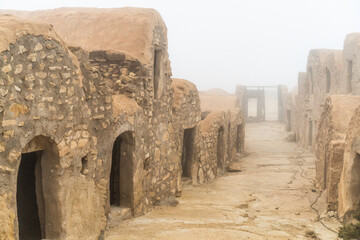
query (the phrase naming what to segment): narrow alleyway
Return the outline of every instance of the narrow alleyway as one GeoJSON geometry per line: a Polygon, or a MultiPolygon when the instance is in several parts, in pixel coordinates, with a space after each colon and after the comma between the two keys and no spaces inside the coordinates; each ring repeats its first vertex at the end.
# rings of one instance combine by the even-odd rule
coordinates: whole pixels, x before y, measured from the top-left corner
{"type": "MultiPolygon", "coordinates": [[[[315,173],[314,158],[313,154],[300,151],[295,144],[283,141],[283,125],[278,122],[246,124],[246,148],[247,156],[234,163],[231,169],[240,171],[230,172],[211,183],[199,186],[185,185],[183,191],[183,196],[178,198],[179,204],[175,207],[165,206],[157,207],[151,212],[144,216],[127,220],[107,231],[105,235],[105,240],[132,239],[181,240],[188,239],[204,239],[208,240],[231,239],[336,239],[336,234],[328,230],[317,221],[317,213],[311,209],[312,203],[317,199],[318,193],[312,191],[314,188],[312,182],[315,173]]],[[[337,231],[339,223],[334,219],[323,219],[326,226],[337,231]]],[[[320,204],[312,204],[321,213],[320,204]]],[[[318,202],[323,201],[320,197],[318,202]]]]}

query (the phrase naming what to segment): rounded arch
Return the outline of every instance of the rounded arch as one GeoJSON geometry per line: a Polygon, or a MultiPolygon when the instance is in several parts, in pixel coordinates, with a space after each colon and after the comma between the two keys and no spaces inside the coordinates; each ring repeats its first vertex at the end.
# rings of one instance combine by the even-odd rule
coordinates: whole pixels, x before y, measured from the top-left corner
{"type": "Polygon", "coordinates": [[[313,72],[312,67],[310,67],[308,68],[309,80],[309,93],[312,94],[314,93],[314,85],[313,76],[313,72]]]}
{"type": "Polygon", "coordinates": [[[330,93],[331,87],[331,75],[329,70],[327,66],[325,69],[326,81],[326,93],[330,93]]]}
{"type": "Polygon", "coordinates": [[[42,239],[43,238],[56,239],[60,238],[62,231],[62,216],[59,186],[59,153],[56,143],[50,138],[42,135],[38,135],[28,142],[22,150],[17,173],[16,195],[17,215],[18,231],[19,239],[22,239],[24,236],[42,239]]]}
{"type": "Polygon", "coordinates": [[[231,150],[232,152],[231,145],[231,124],[229,121],[228,125],[227,134],[227,146],[228,154],[227,152],[228,156],[228,161],[231,162],[232,155],[231,150]]]}
{"type": "Polygon", "coordinates": [[[124,131],[117,137],[113,144],[112,151],[111,165],[110,169],[109,180],[109,190],[108,203],[110,207],[130,208],[133,212],[134,208],[134,184],[133,180],[135,169],[134,170],[135,162],[134,164],[135,154],[135,131],[124,131]]]}
{"type": "Polygon", "coordinates": [[[217,132],[217,167],[218,171],[217,171],[219,175],[224,173],[225,164],[225,139],[224,126],[220,126],[217,132]]]}

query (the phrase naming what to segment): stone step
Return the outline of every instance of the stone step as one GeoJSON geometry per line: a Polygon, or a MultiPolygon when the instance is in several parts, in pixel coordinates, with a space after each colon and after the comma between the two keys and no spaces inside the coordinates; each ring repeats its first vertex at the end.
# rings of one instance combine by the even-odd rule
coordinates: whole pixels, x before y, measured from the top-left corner
{"type": "Polygon", "coordinates": [[[109,219],[107,228],[110,229],[116,226],[121,222],[125,220],[129,219],[133,217],[132,215],[131,208],[121,207],[111,207],[111,211],[109,215],[109,219]]]}

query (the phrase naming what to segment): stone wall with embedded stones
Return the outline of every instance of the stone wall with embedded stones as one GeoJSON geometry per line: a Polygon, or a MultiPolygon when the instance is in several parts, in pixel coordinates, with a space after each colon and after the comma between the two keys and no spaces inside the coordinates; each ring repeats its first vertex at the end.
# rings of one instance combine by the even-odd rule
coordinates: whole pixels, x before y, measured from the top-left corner
{"type": "Polygon", "coordinates": [[[174,141],[177,142],[177,152],[176,159],[178,159],[178,170],[177,193],[178,197],[182,191],[182,177],[185,175],[191,177],[190,169],[195,160],[197,149],[197,141],[196,134],[198,130],[198,124],[201,120],[201,116],[199,92],[194,84],[184,79],[172,79],[172,84],[171,86],[174,98],[172,105],[172,109],[174,130],[177,134],[177,139],[174,141]],[[191,135],[192,136],[187,136],[185,132],[191,135]],[[183,173],[189,170],[189,173],[183,173]],[[192,146],[188,147],[190,143],[192,146]]]}
{"type": "Polygon", "coordinates": [[[226,164],[225,166],[227,167],[233,162],[239,158],[243,157],[245,153],[245,122],[244,117],[242,111],[238,108],[232,108],[226,113],[228,116],[228,122],[227,126],[228,130],[227,139],[227,153],[226,164]]]}
{"type": "MultiPolygon", "coordinates": [[[[243,114],[239,107],[237,107],[239,101],[238,96],[213,94],[205,93],[201,93],[200,96],[202,121],[199,122],[196,134],[197,153],[196,160],[192,167],[191,175],[193,184],[200,184],[212,180],[216,177],[220,176],[225,173],[225,169],[233,162],[241,158],[244,154],[245,130],[245,122],[243,114]],[[220,142],[218,136],[220,128],[222,132],[220,142]],[[218,143],[220,143],[220,153],[218,156],[218,143]]],[[[240,89],[238,85],[236,89],[240,89]]]]}
{"type": "Polygon", "coordinates": [[[114,216],[110,202],[110,180],[114,147],[119,136],[125,136],[121,141],[132,140],[129,152],[123,152],[127,162],[129,206],[134,217],[151,210],[153,206],[170,197],[179,196],[182,190],[181,167],[183,135],[185,129],[194,128],[194,172],[193,178],[195,183],[202,183],[222,174],[229,163],[244,151],[244,125],[241,111],[236,109],[225,112],[212,112],[201,122],[199,96],[195,85],[183,80],[175,80],[172,86],[170,63],[167,51],[166,28],[164,24],[155,24],[149,51],[153,53],[149,64],[141,62],[127,54],[117,51],[94,50],[86,51],[79,47],[68,48],[49,25],[32,23],[9,16],[0,16],[0,32],[7,36],[6,41],[0,41],[0,140],[0,239],[19,239],[17,204],[17,191],[19,167],[23,154],[38,151],[42,152],[40,164],[35,170],[41,180],[35,190],[38,198],[44,197],[43,201],[38,199],[40,224],[43,238],[60,239],[97,239],[101,237],[108,222],[114,216]],[[217,147],[219,140],[222,146],[217,147]],[[156,72],[155,65],[160,68],[156,72]]]}
{"type": "MultiPolygon", "coordinates": [[[[122,53],[105,51],[92,51],[87,53],[81,50],[73,49],[81,61],[83,73],[90,80],[84,88],[89,104],[94,110],[93,117],[97,140],[103,142],[109,142],[101,145],[97,151],[103,165],[100,171],[105,176],[104,181],[109,177],[111,168],[112,148],[117,137],[123,132],[130,131],[134,133],[135,145],[132,182],[133,190],[132,208],[134,217],[150,210],[153,205],[171,196],[175,196],[178,191],[179,185],[177,179],[179,168],[177,160],[177,132],[174,131],[172,109],[173,96],[170,88],[171,82],[171,74],[167,51],[166,39],[160,34],[163,30],[155,30],[154,46],[162,49],[163,55],[161,61],[162,76],[156,95],[154,88],[154,80],[153,65],[149,66],[142,64],[138,61],[122,53]]],[[[109,200],[105,203],[108,214],[110,211],[109,200]]]]}
{"type": "Polygon", "coordinates": [[[218,111],[212,111],[199,123],[196,135],[197,141],[197,154],[191,168],[191,176],[193,184],[202,184],[206,182],[211,181],[225,173],[227,166],[236,159],[231,157],[238,153],[240,157],[243,153],[243,146],[244,128],[243,118],[238,117],[242,115],[234,112],[232,116],[230,112],[218,111]],[[238,126],[240,126],[239,131],[234,131],[238,126]],[[239,132],[239,138],[236,142],[237,134],[239,132]],[[236,118],[232,125],[230,121],[236,118]],[[237,149],[236,144],[240,144],[237,149]]]}
{"type": "Polygon", "coordinates": [[[204,120],[200,121],[197,134],[198,141],[197,152],[196,160],[192,166],[192,180],[193,184],[202,184],[206,182],[211,181],[225,172],[225,167],[227,155],[227,144],[226,137],[227,125],[226,123],[228,120],[225,112],[219,111],[212,111],[204,120]],[[217,148],[218,142],[221,149],[217,148]]]}
{"type": "MultiPolygon", "coordinates": [[[[154,97],[153,72],[153,65],[147,66],[123,53],[102,51],[86,52],[79,48],[71,48],[72,54],[60,38],[56,39],[45,35],[29,34],[28,29],[36,28],[36,24],[27,23],[17,20],[23,32],[1,53],[0,72],[0,114],[1,118],[0,155],[1,209],[1,218],[0,235],[8,239],[18,239],[16,199],[17,174],[22,153],[43,150],[45,156],[53,156],[52,162],[44,164],[43,178],[51,178],[51,189],[44,183],[44,196],[46,204],[46,213],[52,215],[43,233],[46,238],[67,239],[97,239],[105,228],[108,214],[111,210],[109,200],[109,183],[113,146],[117,137],[128,131],[135,140],[131,172],[133,176],[129,180],[131,187],[131,212],[136,216],[148,211],[158,202],[177,193],[179,168],[177,142],[178,133],[174,131],[171,113],[173,98],[170,88],[171,82],[171,72],[168,58],[166,37],[162,36],[163,29],[155,30],[154,46],[162,49],[161,64],[161,82],[158,86],[158,95],[154,97]],[[82,221],[78,221],[80,215],[82,221]]],[[[8,23],[15,21],[12,16],[8,23]]]]}
{"type": "MultiPolygon", "coordinates": [[[[17,176],[22,153],[38,150],[44,151],[41,163],[43,195],[46,208],[44,217],[47,221],[43,230],[47,238],[61,239],[73,235],[75,222],[78,233],[90,238],[96,238],[104,226],[104,210],[101,206],[101,196],[98,192],[99,188],[94,181],[88,179],[81,173],[82,165],[81,159],[90,151],[91,133],[90,119],[91,111],[86,102],[83,88],[83,77],[78,66],[79,62],[61,41],[53,37],[37,34],[37,29],[45,26],[31,25],[32,28],[26,28],[22,31],[18,31],[15,39],[0,54],[0,117],[1,121],[0,132],[0,180],[1,216],[0,233],[1,239],[18,239],[17,207],[16,203],[17,189],[17,176]],[[83,221],[77,222],[78,215],[82,216],[83,221]]],[[[9,23],[23,25],[15,19],[9,17],[9,23]]],[[[13,33],[17,28],[11,28],[8,37],[13,33]]],[[[48,26],[49,32],[53,30],[48,26]]]]}

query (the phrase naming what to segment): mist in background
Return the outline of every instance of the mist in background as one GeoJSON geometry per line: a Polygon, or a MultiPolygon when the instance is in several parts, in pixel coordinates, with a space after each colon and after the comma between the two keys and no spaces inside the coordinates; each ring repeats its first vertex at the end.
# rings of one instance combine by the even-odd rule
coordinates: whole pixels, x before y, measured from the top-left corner
{"type": "Polygon", "coordinates": [[[353,32],[360,32],[360,0],[225,0],[221,1],[189,0],[176,1],[156,0],[126,0],[122,1],[108,0],[97,1],[91,0],[55,0],[49,1],[34,0],[30,1],[16,0],[0,0],[0,9],[34,10],[64,7],[88,7],[111,8],[128,6],[153,8],[160,12],[168,28],[169,51],[173,75],[174,77],[187,79],[195,83],[200,91],[212,88],[221,88],[231,93],[235,91],[235,84],[248,85],[263,85],[268,86],[280,84],[286,84],[290,90],[296,85],[298,72],[306,70],[306,63],[309,50],[319,48],[342,49],[346,34],[353,32]]]}

